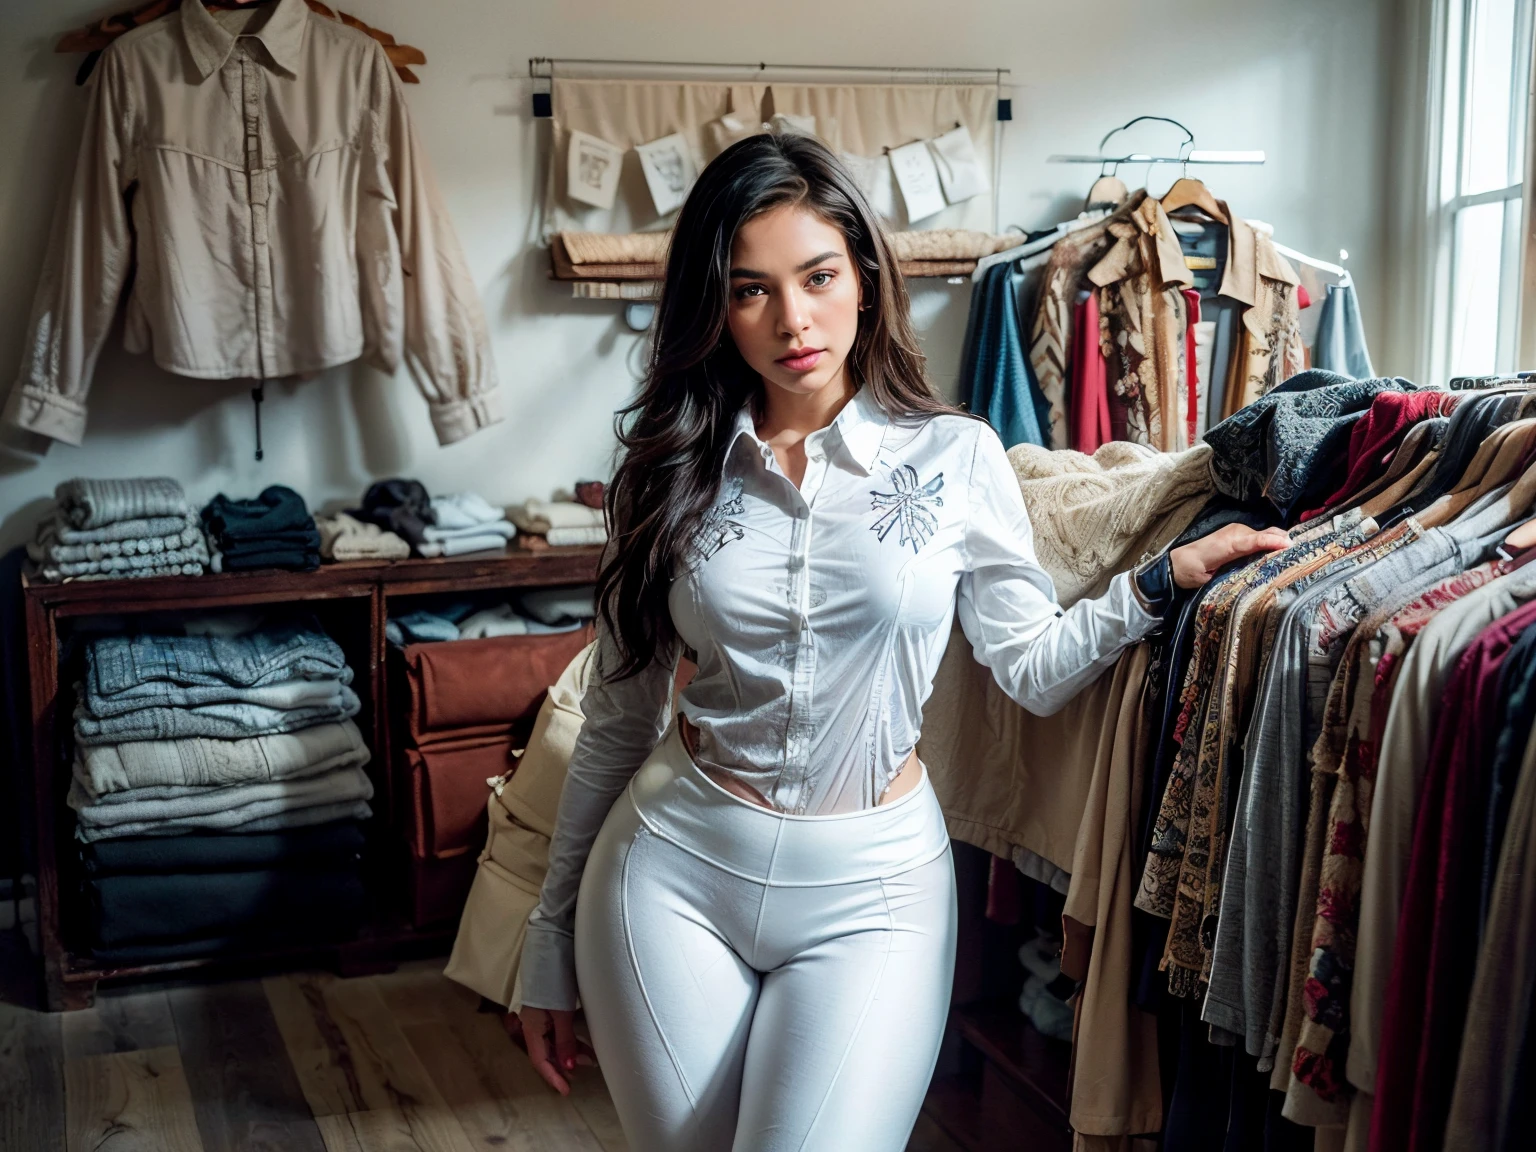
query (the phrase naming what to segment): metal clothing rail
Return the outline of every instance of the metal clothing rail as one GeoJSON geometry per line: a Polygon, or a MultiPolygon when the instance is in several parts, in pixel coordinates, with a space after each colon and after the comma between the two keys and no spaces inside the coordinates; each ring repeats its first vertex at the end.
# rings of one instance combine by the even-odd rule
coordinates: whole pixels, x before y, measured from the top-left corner
{"type": "Polygon", "coordinates": [[[1263,164],[1266,158],[1264,150],[1204,150],[1196,148],[1194,135],[1183,123],[1169,117],[1144,115],[1136,117],[1106,134],[1100,142],[1099,154],[1055,154],[1047,157],[1047,162],[1093,164],[1113,166],[1136,163],[1155,164],[1203,164],[1254,165],[1263,164]],[[1141,122],[1156,121],[1173,125],[1185,133],[1185,139],[1180,143],[1177,156],[1161,156],[1145,153],[1109,156],[1103,154],[1105,145],[1114,136],[1141,122]]]}
{"type": "MultiPolygon", "coordinates": [[[[795,64],[759,62],[737,62],[638,60],[535,56],[528,59],[528,74],[531,80],[548,82],[554,79],[557,66],[689,70],[708,72],[747,72],[759,74],[767,72],[810,73],[829,75],[859,74],[916,77],[935,85],[952,84],[963,80],[972,82],[991,80],[1001,91],[1011,73],[1009,68],[965,68],[853,65],[795,64]]],[[[551,91],[533,93],[534,117],[549,118],[553,115],[551,91]]],[[[1000,97],[997,103],[997,120],[1011,121],[1011,99],[1000,97]]]]}
{"type": "Polygon", "coordinates": [[[803,71],[838,73],[918,74],[935,77],[934,83],[943,83],[947,77],[994,78],[998,84],[1011,73],[1009,68],[961,68],[894,66],[802,64],[791,64],[756,62],[740,63],[697,61],[628,60],[598,58],[544,57],[529,57],[529,75],[533,78],[547,78],[552,76],[556,65],[607,67],[695,68],[708,70],[803,71]]]}

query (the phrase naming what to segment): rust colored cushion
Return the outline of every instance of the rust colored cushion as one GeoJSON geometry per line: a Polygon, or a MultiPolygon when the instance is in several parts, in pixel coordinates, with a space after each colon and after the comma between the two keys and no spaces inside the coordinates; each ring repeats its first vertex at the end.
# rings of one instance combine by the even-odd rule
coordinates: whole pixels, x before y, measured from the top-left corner
{"type": "Polygon", "coordinates": [[[571,661],[596,635],[590,622],[581,629],[563,633],[492,637],[483,639],[413,644],[403,650],[411,697],[408,718],[411,739],[420,744],[424,737],[466,728],[504,726],[535,713],[547,691],[571,661]]]}
{"type": "Polygon", "coordinates": [[[510,771],[515,764],[510,754],[514,742],[506,733],[437,742],[427,750],[412,748],[405,750],[411,776],[413,819],[410,831],[412,854],[419,859],[441,859],[479,851],[485,843],[487,780],[510,771]]]}

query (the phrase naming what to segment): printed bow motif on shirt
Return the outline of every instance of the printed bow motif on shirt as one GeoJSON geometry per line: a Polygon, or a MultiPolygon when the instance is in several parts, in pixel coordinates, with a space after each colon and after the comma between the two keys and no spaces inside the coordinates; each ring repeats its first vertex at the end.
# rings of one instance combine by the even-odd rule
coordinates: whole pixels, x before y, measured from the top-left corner
{"type": "Polygon", "coordinates": [[[740,477],[731,477],[725,485],[725,498],[712,507],[705,516],[698,533],[697,548],[703,561],[707,561],[729,542],[741,539],[744,535],[744,527],[729,517],[744,515],[743,482],[740,477]]]}
{"type": "Polygon", "coordinates": [[[937,519],[929,507],[942,507],[943,499],[938,494],[943,485],[943,472],[937,473],[934,478],[925,483],[920,482],[916,471],[911,465],[903,464],[889,473],[895,492],[871,491],[873,509],[886,509],[871,527],[882,542],[893,526],[900,525],[898,545],[911,544],[914,554],[931,538],[937,527],[937,519]]]}

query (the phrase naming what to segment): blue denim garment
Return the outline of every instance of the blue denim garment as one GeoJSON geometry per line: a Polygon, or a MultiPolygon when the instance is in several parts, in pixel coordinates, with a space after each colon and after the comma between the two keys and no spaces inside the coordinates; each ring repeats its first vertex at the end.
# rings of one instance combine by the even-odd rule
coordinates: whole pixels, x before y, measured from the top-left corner
{"type": "Polygon", "coordinates": [[[459,624],[476,611],[474,602],[465,600],[436,604],[430,609],[419,609],[390,617],[386,624],[386,637],[390,642],[402,647],[408,644],[433,641],[451,641],[460,639],[459,624]]]}
{"type": "Polygon", "coordinates": [[[1004,262],[989,269],[974,290],[962,360],[959,391],[969,410],[988,419],[1007,449],[1019,443],[1050,446],[1046,430],[1049,426],[1048,409],[1024,351],[1012,265],[1004,262]]]}
{"type": "Polygon", "coordinates": [[[255,688],[297,680],[333,680],[348,684],[353,676],[338,643],[310,624],[287,624],[235,636],[111,635],[95,638],[86,646],[86,707],[93,716],[102,717],[151,706],[184,705],[231,698],[231,688],[255,688]]]}
{"type": "Polygon", "coordinates": [[[173,705],[143,707],[116,716],[94,717],[79,705],[74,716],[76,742],[83,744],[108,744],[131,740],[172,739],[199,736],[231,739],[296,730],[357,715],[361,701],[350,687],[341,685],[334,703],[282,710],[242,701],[226,701],[189,707],[173,705]]]}
{"type": "Polygon", "coordinates": [[[1359,379],[1373,378],[1374,373],[1366,343],[1356,290],[1352,280],[1346,276],[1342,283],[1328,286],[1319,318],[1312,359],[1312,367],[1359,379]]]}

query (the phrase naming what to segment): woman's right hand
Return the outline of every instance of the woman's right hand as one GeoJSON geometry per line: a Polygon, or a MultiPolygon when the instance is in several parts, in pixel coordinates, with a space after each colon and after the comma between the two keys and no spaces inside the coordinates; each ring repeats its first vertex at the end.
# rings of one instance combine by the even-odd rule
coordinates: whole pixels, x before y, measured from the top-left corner
{"type": "Polygon", "coordinates": [[[576,1036],[574,1028],[574,1012],[524,1006],[519,1014],[525,1048],[534,1067],[548,1084],[563,1095],[569,1095],[570,1089],[569,1076],[580,1063],[595,1064],[595,1055],[590,1046],[576,1036]]]}

